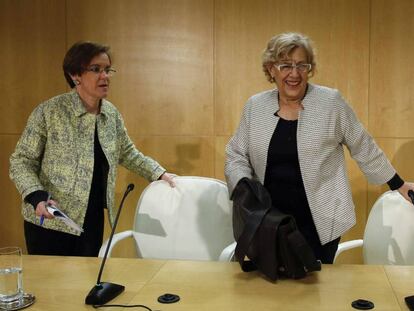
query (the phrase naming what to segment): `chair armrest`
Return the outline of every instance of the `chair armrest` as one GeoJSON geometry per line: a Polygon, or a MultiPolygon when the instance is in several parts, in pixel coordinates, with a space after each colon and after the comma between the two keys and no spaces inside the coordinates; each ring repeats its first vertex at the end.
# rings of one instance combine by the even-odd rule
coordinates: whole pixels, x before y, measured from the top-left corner
{"type": "MultiPolygon", "coordinates": [[[[120,241],[133,236],[133,232],[132,230],[128,230],[118,233],[114,234],[113,237],[111,245],[108,252],[108,257],[111,257],[111,253],[114,246],[120,241]]],[[[99,252],[98,257],[104,257],[105,251],[107,247],[109,240],[108,238],[102,245],[99,252]]]]}
{"type": "Polygon", "coordinates": [[[361,239],[357,239],[359,240],[353,240],[344,242],[339,244],[338,247],[337,251],[335,255],[334,262],[335,262],[338,256],[343,252],[347,250],[352,249],[358,247],[362,247],[363,245],[363,240],[361,239]]]}
{"type": "Polygon", "coordinates": [[[237,244],[238,243],[234,242],[233,243],[227,246],[221,253],[219,257],[219,261],[232,261],[234,258],[235,249],[237,244]]]}

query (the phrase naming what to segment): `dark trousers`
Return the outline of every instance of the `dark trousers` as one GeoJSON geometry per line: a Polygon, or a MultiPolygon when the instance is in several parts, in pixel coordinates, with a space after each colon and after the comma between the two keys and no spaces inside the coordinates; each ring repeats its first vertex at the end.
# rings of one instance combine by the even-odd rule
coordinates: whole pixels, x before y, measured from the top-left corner
{"type": "Polygon", "coordinates": [[[35,255],[47,255],[70,256],[82,256],[97,257],[102,243],[102,234],[100,238],[94,234],[92,236],[82,233],[81,236],[77,236],[70,234],[44,228],[26,221],[24,223],[24,232],[28,254],[35,255]]]}
{"type": "Polygon", "coordinates": [[[332,241],[331,241],[324,245],[321,245],[321,243],[315,227],[314,225],[309,228],[299,228],[299,229],[311,248],[313,249],[316,258],[320,260],[324,264],[332,264],[340,241],[340,237],[332,241]]]}
{"type": "Polygon", "coordinates": [[[29,254],[38,255],[78,256],[97,257],[103,240],[104,221],[103,208],[92,208],[88,207],[83,228],[84,232],[79,236],[74,235],[58,231],[47,229],[24,220],[24,231],[27,250],[29,254]]]}

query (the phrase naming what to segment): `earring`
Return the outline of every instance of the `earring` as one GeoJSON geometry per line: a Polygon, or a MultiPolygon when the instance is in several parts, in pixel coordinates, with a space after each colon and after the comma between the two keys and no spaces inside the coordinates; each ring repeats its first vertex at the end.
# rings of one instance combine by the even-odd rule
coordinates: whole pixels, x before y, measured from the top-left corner
{"type": "Polygon", "coordinates": [[[73,80],[73,82],[75,85],[79,85],[81,83],[77,80],[73,80]]]}

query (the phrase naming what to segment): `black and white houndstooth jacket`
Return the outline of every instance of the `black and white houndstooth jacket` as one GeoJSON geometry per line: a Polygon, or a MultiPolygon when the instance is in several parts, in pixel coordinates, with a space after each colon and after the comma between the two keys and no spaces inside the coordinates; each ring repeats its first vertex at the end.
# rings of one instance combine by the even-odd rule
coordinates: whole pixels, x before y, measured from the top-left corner
{"type": "MultiPolygon", "coordinates": [[[[322,244],[326,244],[340,236],[354,225],[356,221],[351,191],[347,175],[343,145],[348,148],[351,156],[358,164],[370,183],[383,184],[390,180],[396,172],[385,155],[365,129],[356,116],[352,109],[345,101],[337,90],[317,85],[309,84],[306,94],[302,102],[304,108],[299,114],[297,134],[297,143],[300,168],[308,201],[313,218],[322,244]]],[[[274,114],[279,109],[277,88],[253,95],[246,103],[238,129],[227,145],[226,153],[225,173],[230,194],[241,177],[256,178],[263,184],[265,175],[268,147],[279,118],[274,114]]]]}

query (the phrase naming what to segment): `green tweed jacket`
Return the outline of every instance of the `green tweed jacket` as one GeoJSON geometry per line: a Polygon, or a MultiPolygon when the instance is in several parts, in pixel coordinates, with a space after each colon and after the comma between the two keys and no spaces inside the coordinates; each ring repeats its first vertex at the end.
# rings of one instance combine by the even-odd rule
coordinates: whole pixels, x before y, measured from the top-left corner
{"type": "MultiPolygon", "coordinates": [[[[115,216],[114,205],[114,192],[118,163],[150,181],[156,180],[166,171],[157,162],[138,151],[129,137],[125,128],[123,120],[118,110],[108,101],[103,99],[101,103],[101,114],[94,115],[87,112],[76,92],[72,91],[55,97],[39,105],[33,112],[30,117],[14,152],[11,156],[9,173],[23,199],[29,194],[37,190],[47,190],[59,204],[60,208],[79,225],[83,226],[91,186],[94,164],[94,131],[97,123],[99,141],[109,164],[109,169],[107,185],[107,199],[109,218],[112,224],[115,216]]],[[[45,221],[43,227],[73,234],[79,234],[58,220],[53,219],[45,221]]],[[[22,207],[22,214],[25,220],[35,224],[39,224],[39,219],[35,215],[34,208],[23,200],[22,207]]]]}

